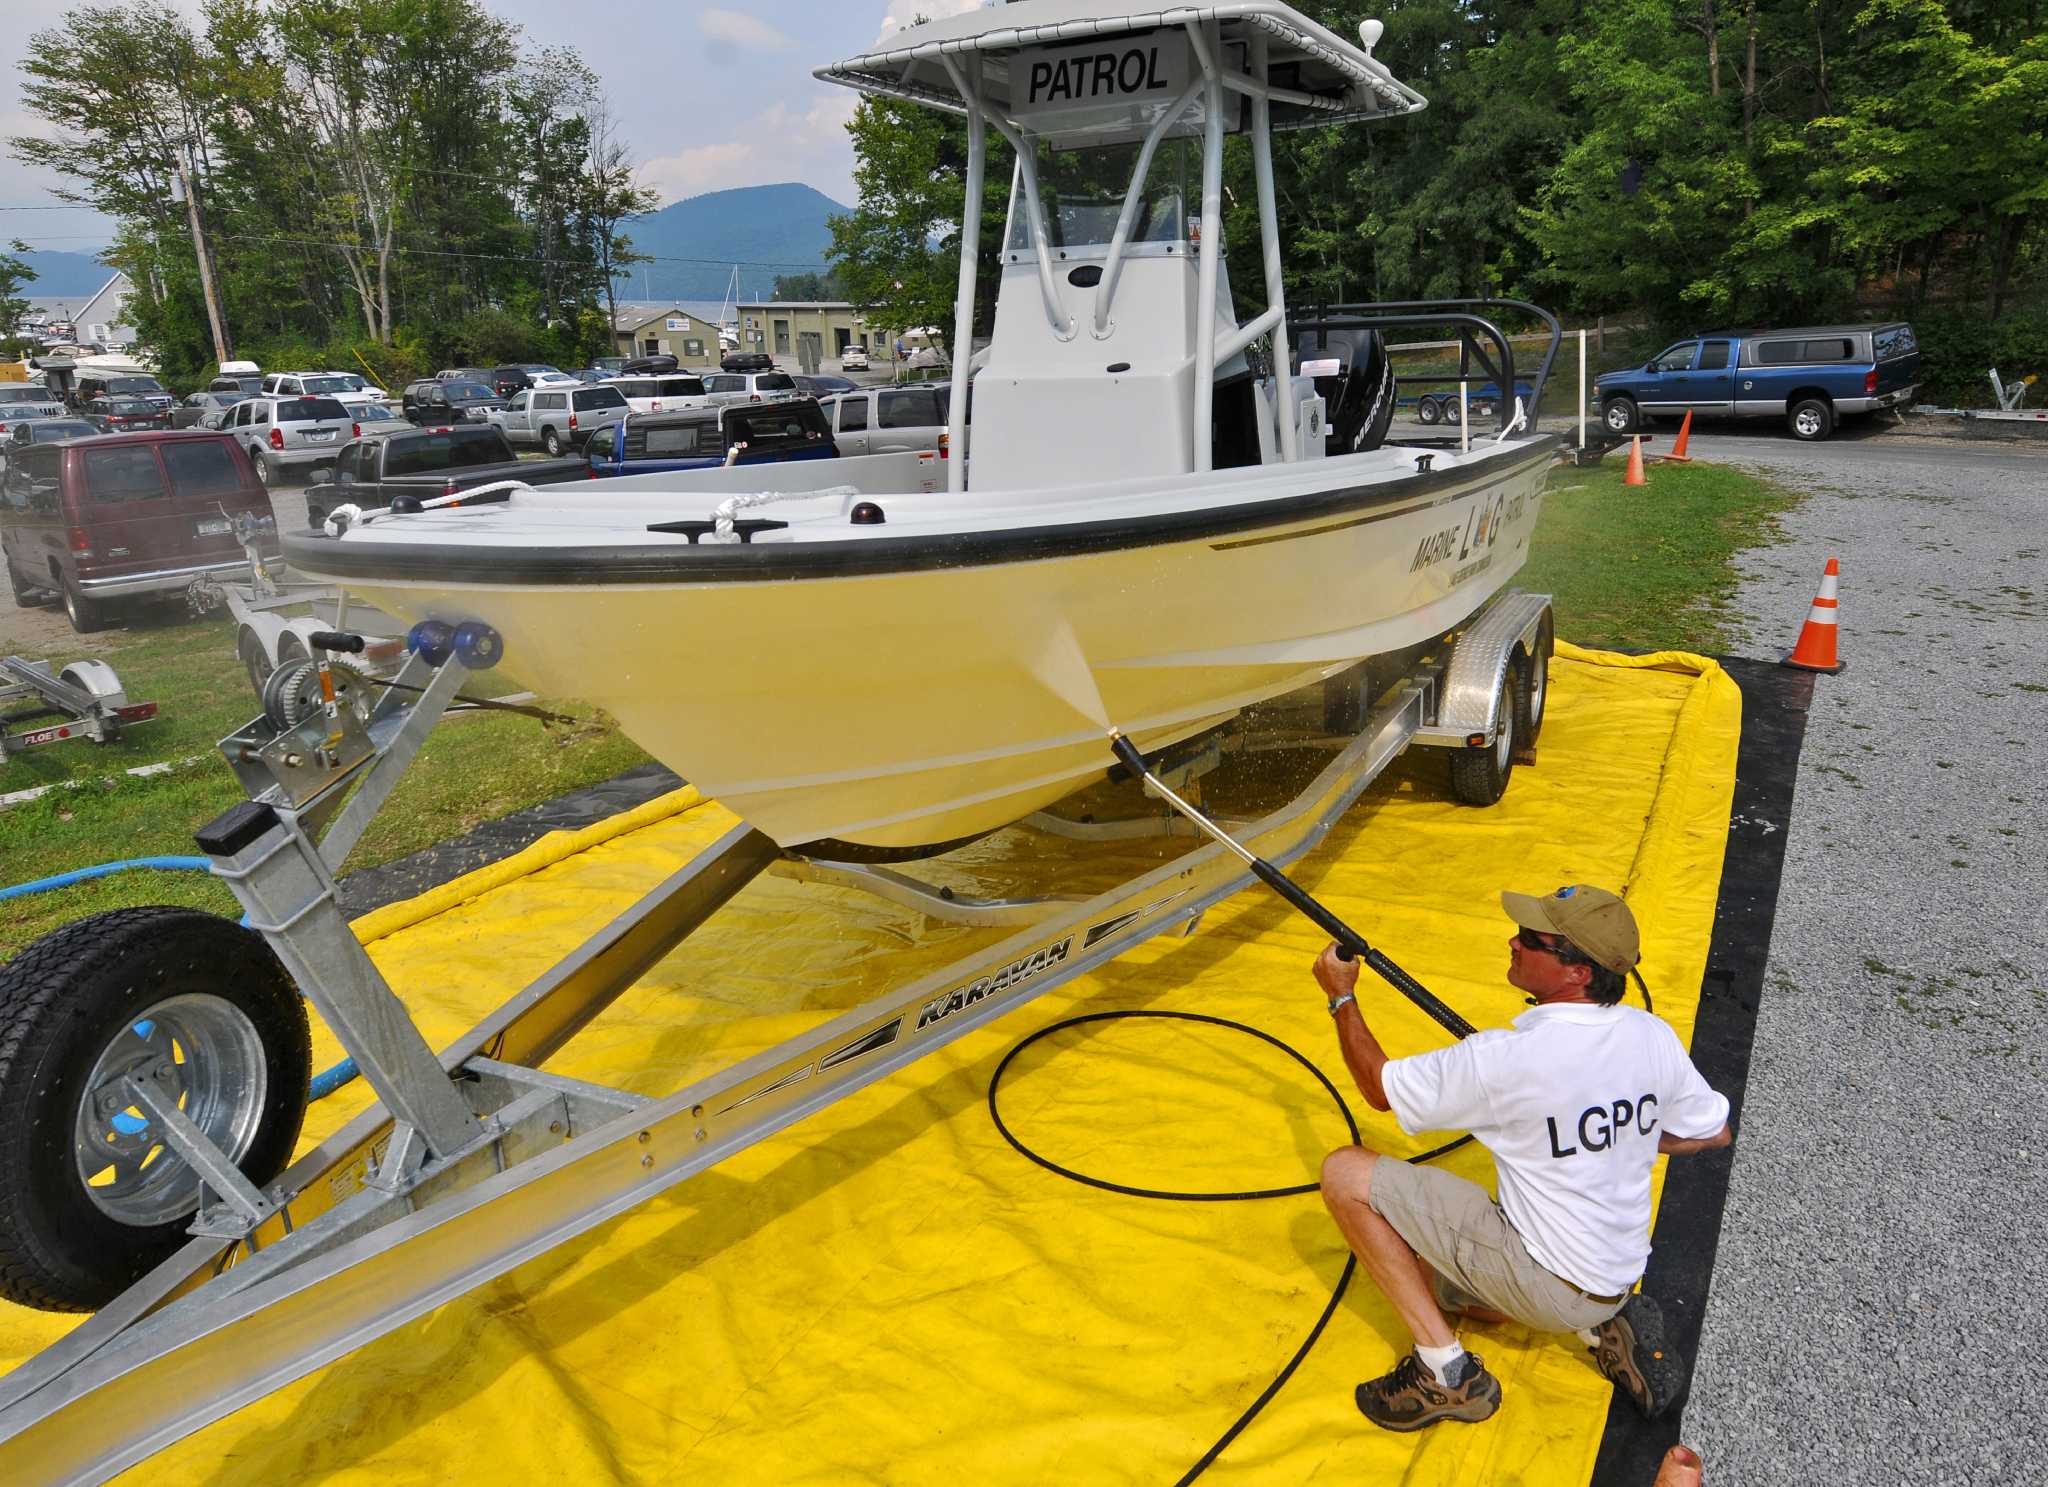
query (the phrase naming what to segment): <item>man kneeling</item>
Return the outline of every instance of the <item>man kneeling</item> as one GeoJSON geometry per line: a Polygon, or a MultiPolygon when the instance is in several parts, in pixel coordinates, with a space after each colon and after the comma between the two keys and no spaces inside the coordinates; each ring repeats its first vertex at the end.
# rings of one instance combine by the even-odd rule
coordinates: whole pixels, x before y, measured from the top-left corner
{"type": "Polygon", "coordinates": [[[1579,1334],[1597,1365],[1647,1417],[1662,1414],[1683,1394],[1687,1377],[1651,1297],[1633,1293],[1650,1253],[1651,1175],[1655,1157],[1729,1145],[1728,1100],[1707,1086],[1669,1025],[1649,1013],[1620,1005],[1627,975],[1640,959],[1638,930],[1626,903],[1604,890],[1577,884],[1543,897],[1503,892],[1502,905],[1516,923],[1507,978],[1533,1005],[1507,1029],[1486,1029],[1439,1051],[1390,1061],[1360,1013],[1354,992],[1359,966],[1326,949],[1313,971],[1328,996],[1345,1062],[1371,1106],[1394,1114],[1405,1133],[1467,1129],[1495,1158],[1499,1200],[1462,1177],[1353,1146],[1332,1152],[1322,1167],[1321,1193],[1349,1244],[1414,1338],[1415,1348],[1389,1374],[1357,1386],[1357,1405],[1372,1422],[1391,1430],[1415,1430],[1445,1419],[1484,1421],[1499,1408],[1501,1385],[1459,1342],[1445,1315],[1579,1334]]]}

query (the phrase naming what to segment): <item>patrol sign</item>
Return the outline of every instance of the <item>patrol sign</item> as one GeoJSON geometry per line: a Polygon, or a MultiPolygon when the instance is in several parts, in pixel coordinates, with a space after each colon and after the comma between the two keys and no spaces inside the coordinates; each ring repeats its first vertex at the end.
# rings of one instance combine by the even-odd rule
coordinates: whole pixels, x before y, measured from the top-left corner
{"type": "MultiPolygon", "coordinates": [[[[1198,75],[1189,39],[1177,29],[1139,35],[1092,39],[1081,43],[1020,48],[1007,59],[1010,78],[1010,114],[1018,123],[1058,145],[1108,143],[1120,138],[1141,138],[1160,112],[1172,104],[1198,75]]],[[[1200,93],[1172,131],[1177,134],[1201,131],[1200,93]]]]}

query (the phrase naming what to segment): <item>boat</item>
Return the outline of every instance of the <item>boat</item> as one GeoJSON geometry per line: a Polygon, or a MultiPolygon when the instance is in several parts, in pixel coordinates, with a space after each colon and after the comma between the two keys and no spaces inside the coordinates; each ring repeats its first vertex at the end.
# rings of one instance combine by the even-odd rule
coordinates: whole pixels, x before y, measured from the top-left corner
{"type": "Polygon", "coordinates": [[[1285,301],[1270,148],[1273,131],[1399,118],[1425,102],[1371,55],[1378,22],[1348,40],[1276,0],[1123,10],[1091,0],[1018,0],[898,31],[876,50],[818,70],[827,81],[964,115],[969,143],[953,348],[973,348],[982,196],[992,134],[1011,145],[1010,194],[993,328],[985,349],[952,357],[947,448],[963,452],[972,389],[972,460],[938,451],[668,473],[506,493],[493,503],[332,513],[324,530],[286,536],[288,561],[412,621],[481,622],[498,630],[509,670],[534,690],[598,703],[642,746],[789,850],[869,861],[930,853],[1017,821],[1102,778],[1113,728],[1150,753],[1223,724],[1250,706],[1456,630],[1501,591],[1526,558],[1556,440],[1504,415],[1498,433],[1417,448],[1380,442],[1384,419],[1339,428],[1319,387],[1339,369],[1341,334],[1324,326],[1305,362],[1285,301]],[[1255,167],[1265,309],[1240,320],[1222,251],[1222,141],[1247,133],[1255,167]]]}

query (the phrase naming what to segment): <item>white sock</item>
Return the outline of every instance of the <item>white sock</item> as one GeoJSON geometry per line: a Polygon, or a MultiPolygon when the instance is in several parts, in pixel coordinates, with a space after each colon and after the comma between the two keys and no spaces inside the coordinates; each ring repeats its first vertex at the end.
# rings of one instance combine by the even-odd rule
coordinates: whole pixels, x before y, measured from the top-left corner
{"type": "MultiPolygon", "coordinates": [[[[1439,1382],[1446,1387],[1452,1387],[1453,1366],[1466,1356],[1465,1348],[1455,1339],[1446,1347],[1430,1347],[1418,1343],[1415,1348],[1416,1354],[1426,1366],[1432,1370],[1439,1382]]],[[[1455,1370],[1462,1378],[1462,1366],[1455,1370]]]]}

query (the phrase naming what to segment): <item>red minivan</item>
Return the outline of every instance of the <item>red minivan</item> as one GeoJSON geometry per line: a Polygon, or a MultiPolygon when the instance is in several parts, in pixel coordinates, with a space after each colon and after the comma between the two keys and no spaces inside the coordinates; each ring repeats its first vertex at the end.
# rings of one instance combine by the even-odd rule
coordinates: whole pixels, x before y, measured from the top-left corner
{"type": "Polygon", "coordinates": [[[126,599],[176,593],[203,575],[232,573],[246,561],[232,530],[235,515],[250,512],[274,541],[275,521],[270,500],[244,453],[227,434],[193,430],[81,438],[12,450],[0,489],[0,554],[17,604],[63,602],[74,630],[84,634],[106,625],[111,607],[126,599]]]}

